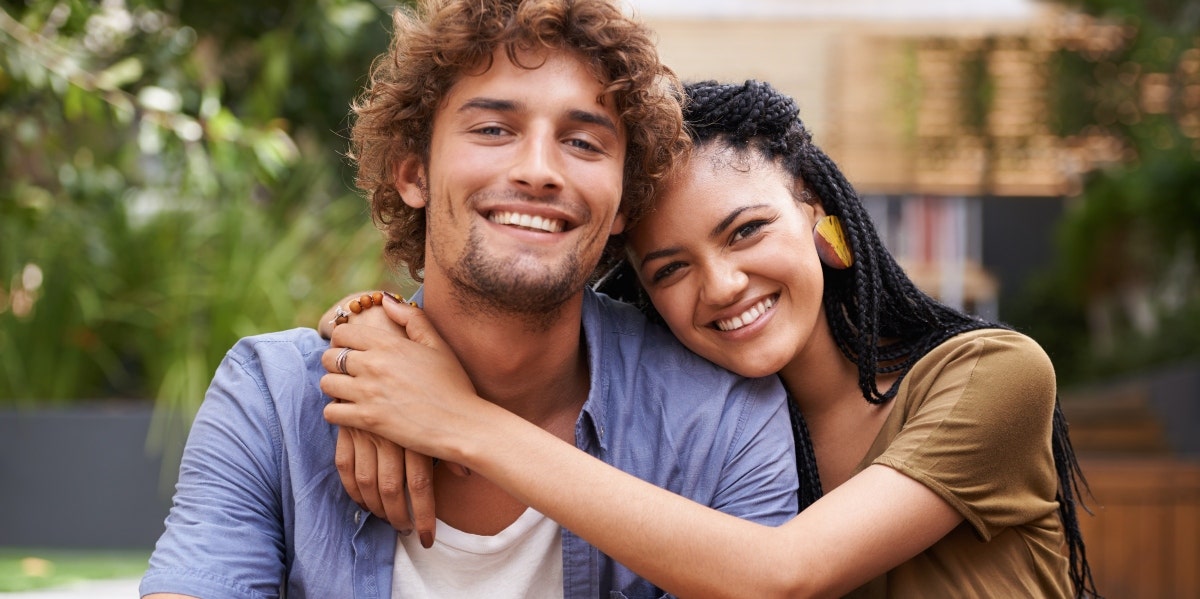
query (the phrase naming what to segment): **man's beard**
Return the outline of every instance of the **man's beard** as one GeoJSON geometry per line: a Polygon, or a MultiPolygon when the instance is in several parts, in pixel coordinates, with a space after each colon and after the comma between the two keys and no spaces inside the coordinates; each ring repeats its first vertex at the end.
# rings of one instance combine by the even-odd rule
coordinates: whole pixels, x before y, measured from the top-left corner
{"type": "MultiPolygon", "coordinates": [[[[592,269],[583,267],[578,248],[573,248],[548,268],[530,264],[523,268],[521,262],[525,259],[540,262],[535,256],[517,256],[515,260],[498,258],[486,252],[481,230],[470,228],[467,245],[457,257],[446,256],[446,252],[436,250],[436,242],[430,245],[434,250],[432,259],[441,263],[437,256],[445,256],[450,259],[440,267],[457,293],[457,300],[470,310],[502,317],[516,317],[526,322],[532,330],[544,330],[555,321],[566,302],[584,289],[592,269]]],[[[432,206],[427,188],[422,188],[427,206],[432,206]]],[[[437,240],[437,233],[431,230],[426,233],[437,240]]]]}
{"type": "Polygon", "coordinates": [[[573,250],[550,269],[540,272],[527,268],[519,268],[510,261],[497,259],[485,252],[478,231],[472,230],[469,237],[469,243],[463,254],[444,270],[455,288],[461,293],[460,300],[482,311],[520,316],[532,321],[552,320],[564,304],[582,290],[586,284],[587,272],[580,263],[578,252],[573,250]]]}

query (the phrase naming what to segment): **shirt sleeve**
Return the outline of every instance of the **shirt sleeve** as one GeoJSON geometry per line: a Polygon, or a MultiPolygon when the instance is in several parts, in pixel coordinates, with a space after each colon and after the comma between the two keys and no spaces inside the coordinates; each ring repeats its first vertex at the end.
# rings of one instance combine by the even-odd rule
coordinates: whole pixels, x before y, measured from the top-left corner
{"type": "Polygon", "coordinates": [[[987,332],[964,341],[949,340],[926,357],[910,373],[908,401],[894,407],[905,411],[900,431],[874,462],[893,468],[927,486],[957,509],[985,542],[1005,528],[1028,522],[1055,509],[1056,480],[1051,445],[1052,418],[1056,394],[1055,373],[1048,357],[1033,340],[1014,332],[987,332]]]}
{"type": "Polygon", "coordinates": [[[166,530],[157,543],[139,591],[143,595],[159,592],[190,594],[207,599],[238,598],[265,599],[279,597],[285,569],[285,546],[281,507],[281,447],[279,421],[256,359],[243,342],[228,354],[218,368],[192,426],[183,455],[173,505],[165,522],[166,530]]]}
{"type": "Polygon", "coordinates": [[[777,526],[793,518],[798,510],[798,479],[794,440],[786,403],[788,399],[776,376],[753,379],[744,379],[734,386],[730,401],[739,407],[737,431],[725,462],[712,507],[724,512],[763,524],[777,526]]]}

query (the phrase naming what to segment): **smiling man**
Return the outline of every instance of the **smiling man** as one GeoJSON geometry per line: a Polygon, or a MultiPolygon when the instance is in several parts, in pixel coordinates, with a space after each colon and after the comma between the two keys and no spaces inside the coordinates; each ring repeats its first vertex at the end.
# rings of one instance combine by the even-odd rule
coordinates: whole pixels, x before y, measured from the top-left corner
{"type": "MultiPolygon", "coordinates": [[[[778,525],[795,514],[797,485],[792,436],[782,389],[775,378],[742,380],[692,354],[634,309],[587,290],[586,285],[610,238],[643,209],[654,188],[686,145],[673,75],[661,65],[646,30],[607,0],[430,0],[413,12],[397,12],[393,45],[374,67],[368,89],[356,104],[352,151],[359,167],[358,180],[386,234],[388,256],[425,280],[418,298],[431,324],[454,350],[479,394],[612,465],[698,502],[759,522],[778,525]]],[[[196,418],[183,460],[175,502],[141,588],[144,597],[251,597],[660,597],[663,592],[479,476],[455,477],[434,469],[439,524],[436,542],[401,534],[345,494],[333,458],[338,431],[321,416],[330,398],[320,392],[324,341],[312,329],[297,330],[242,339],[224,359],[196,418]]],[[[348,378],[378,353],[359,350],[344,362],[348,378]]],[[[404,364],[388,364],[388,370],[404,373],[404,364]]]]}

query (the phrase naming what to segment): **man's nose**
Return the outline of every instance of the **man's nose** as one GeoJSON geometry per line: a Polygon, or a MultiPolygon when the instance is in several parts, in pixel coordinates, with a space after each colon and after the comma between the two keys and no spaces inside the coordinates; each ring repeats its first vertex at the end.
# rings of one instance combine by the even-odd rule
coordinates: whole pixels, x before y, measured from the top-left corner
{"type": "Polygon", "coordinates": [[[742,294],[748,283],[748,276],[731,260],[716,260],[708,263],[704,268],[704,277],[701,292],[701,300],[710,306],[724,306],[734,303],[742,294]]]}
{"type": "Polygon", "coordinates": [[[534,195],[547,192],[557,192],[563,188],[562,164],[557,140],[547,135],[532,135],[524,139],[511,170],[511,177],[514,182],[534,195]]]}

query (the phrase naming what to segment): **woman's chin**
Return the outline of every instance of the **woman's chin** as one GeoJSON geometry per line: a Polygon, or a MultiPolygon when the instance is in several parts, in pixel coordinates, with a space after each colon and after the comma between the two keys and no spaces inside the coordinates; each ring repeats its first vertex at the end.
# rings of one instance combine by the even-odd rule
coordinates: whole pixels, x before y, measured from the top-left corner
{"type": "Polygon", "coordinates": [[[725,369],[747,378],[758,378],[777,374],[783,368],[787,361],[786,359],[728,359],[727,355],[709,357],[709,360],[725,369]]]}

